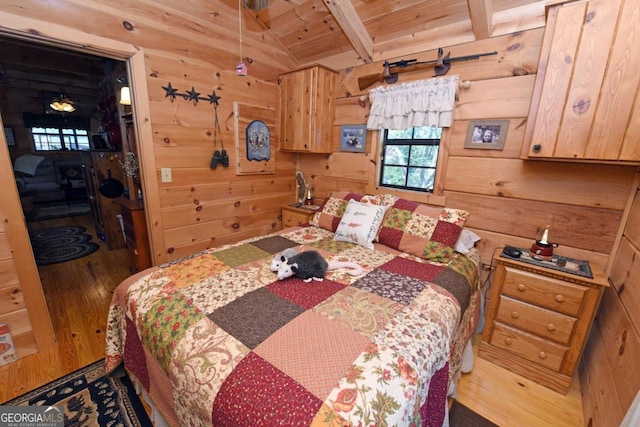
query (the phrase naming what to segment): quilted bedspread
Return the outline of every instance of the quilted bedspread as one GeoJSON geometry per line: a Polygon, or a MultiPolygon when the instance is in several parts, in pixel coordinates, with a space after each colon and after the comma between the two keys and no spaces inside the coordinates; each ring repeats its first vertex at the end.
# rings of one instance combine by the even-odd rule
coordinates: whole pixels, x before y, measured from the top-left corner
{"type": "Polygon", "coordinates": [[[474,328],[475,299],[471,297],[477,287],[477,257],[458,255],[448,264],[433,264],[377,244],[375,250],[334,240],[332,232],[311,226],[290,228],[273,234],[210,250],[148,270],[124,282],[116,289],[109,313],[107,332],[107,372],[111,372],[124,363],[161,408],[170,424],[176,421],[185,426],[390,426],[441,425],[445,415],[446,390],[451,373],[459,368],[459,354],[474,328]],[[269,267],[273,255],[291,246],[297,250],[318,250],[327,260],[359,262],[365,273],[352,278],[344,268],[328,272],[324,280],[307,283],[294,277],[279,281],[269,267]]]}

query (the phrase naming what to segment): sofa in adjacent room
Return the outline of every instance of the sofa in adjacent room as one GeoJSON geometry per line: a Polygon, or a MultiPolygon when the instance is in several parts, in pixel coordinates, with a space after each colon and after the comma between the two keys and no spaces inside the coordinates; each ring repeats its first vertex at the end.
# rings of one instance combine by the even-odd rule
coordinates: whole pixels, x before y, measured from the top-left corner
{"type": "Polygon", "coordinates": [[[82,171],[82,163],[80,158],[73,158],[55,159],[30,154],[26,154],[17,158],[14,163],[14,172],[20,197],[34,204],[67,201],[71,198],[86,198],[86,190],[84,178],[82,171]]]}

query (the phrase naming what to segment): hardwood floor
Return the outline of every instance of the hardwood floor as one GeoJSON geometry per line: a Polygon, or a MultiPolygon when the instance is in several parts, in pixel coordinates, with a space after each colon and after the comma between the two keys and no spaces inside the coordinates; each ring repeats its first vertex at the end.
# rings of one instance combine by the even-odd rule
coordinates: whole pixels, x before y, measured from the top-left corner
{"type": "Polygon", "coordinates": [[[128,253],[126,249],[107,250],[106,245],[96,238],[91,215],[33,222],[28,224],[29,231],[50,227],[68,225],[81,225],[87,228],[86,232],[93,235],[93,241],[100,243],[100,249],[89,256],[63,263],[43,266],[38,269],[57,340],[57,346],[47,352],[21,358],[16,362],[0,367],[0,403],[8,400],[104,357],[106,324],[108,308],[114,288],[129,275],[128,253]]]}
{"type": "MultiPolygon", "coordinates": [[[[105,332],[107,311],[114,288],[130,274],[126,249],[108,251],[102,243],[100,250],[89,256],[65,263],[41,267],[39,271],[57,338],[58,346],[49,352],[23,358],[14,363],[0,367],[0,403],[10,399],[104,357],[105,332]]],[[[473,371],[462,376],[458,389],[458,400],[462,403],[500,426],[584,426],[579,382],[576,374],[568,395],[562,395],[481,359],[476,357],[473,371]]],[[[91,216],[41,222],[29,223],[30,229],[64,225],[84,225],[90,233],[94,232],[91,216]]],[[[481,336],[476,336],[475,352],[481,336]]]]}

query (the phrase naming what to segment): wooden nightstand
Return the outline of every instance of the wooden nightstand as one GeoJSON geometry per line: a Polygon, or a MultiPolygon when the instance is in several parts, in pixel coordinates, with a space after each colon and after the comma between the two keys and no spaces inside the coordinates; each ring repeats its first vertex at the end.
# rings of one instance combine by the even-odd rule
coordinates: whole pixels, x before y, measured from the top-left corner
{"type": "Polygon", "coordinates": [[[486,324],[479,350],[478,356],[561,393],[567,394],[575,370],[578,365],[603,292],[608,284],[602,267],[590,263],[594,279],[588,278],[502,257],[497,250],[493,259],[496,266],[489,305],[486,315],[486,324]]]}
{"type": "Polygon", "coordinates": [[[296,207],[288,205],[284,205],[282,208],[282,219],[283,227],[290,227],[308,223],[312,219],[318,208],[317,206],[307,207],[296,207]]]}

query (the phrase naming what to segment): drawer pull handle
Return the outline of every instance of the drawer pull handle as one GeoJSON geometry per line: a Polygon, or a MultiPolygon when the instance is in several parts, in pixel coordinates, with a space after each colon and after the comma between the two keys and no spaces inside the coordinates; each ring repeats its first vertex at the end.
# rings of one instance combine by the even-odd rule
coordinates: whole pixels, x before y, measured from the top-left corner
{"type": "Polygon", "coordinates": [[[511,345],[512,343],[512,342],[511,338],[505,338],[504,342],[505,342],[506,345],[511,345]]]}
{"type": "Polygon", "coordinates": [[[564,296],[559,294],[555,296],[555,300],[559,303],[565,302],[563,301],[565,300],[564,296]]]}
{"type": "Polygon", "coordinates": [[[524,292],[526,290],[526,286],[523,284],[518,284],[517,288],[519,291],[524,292]]]}
{"type": "Polygon", "coordinates": [[[543,359],[543,360],[547,358],[547,356],[545,352],[544,351],[540,351],[542,352],[539,352],[539,358],[543,359]]]}
{"type": "Polygon", "coordinates": [[[513,311],[511,314],[511,317],[514,319],[518,319],[519,317],[519,313],[517,311],[513,311]]]}
{"type": "Polygon", "coordinates": [[[554,324],[551,323],[547,325],[547,329],[548,331],[552,331],[552,332],[556,330],[556,328],[554,324]]]}

